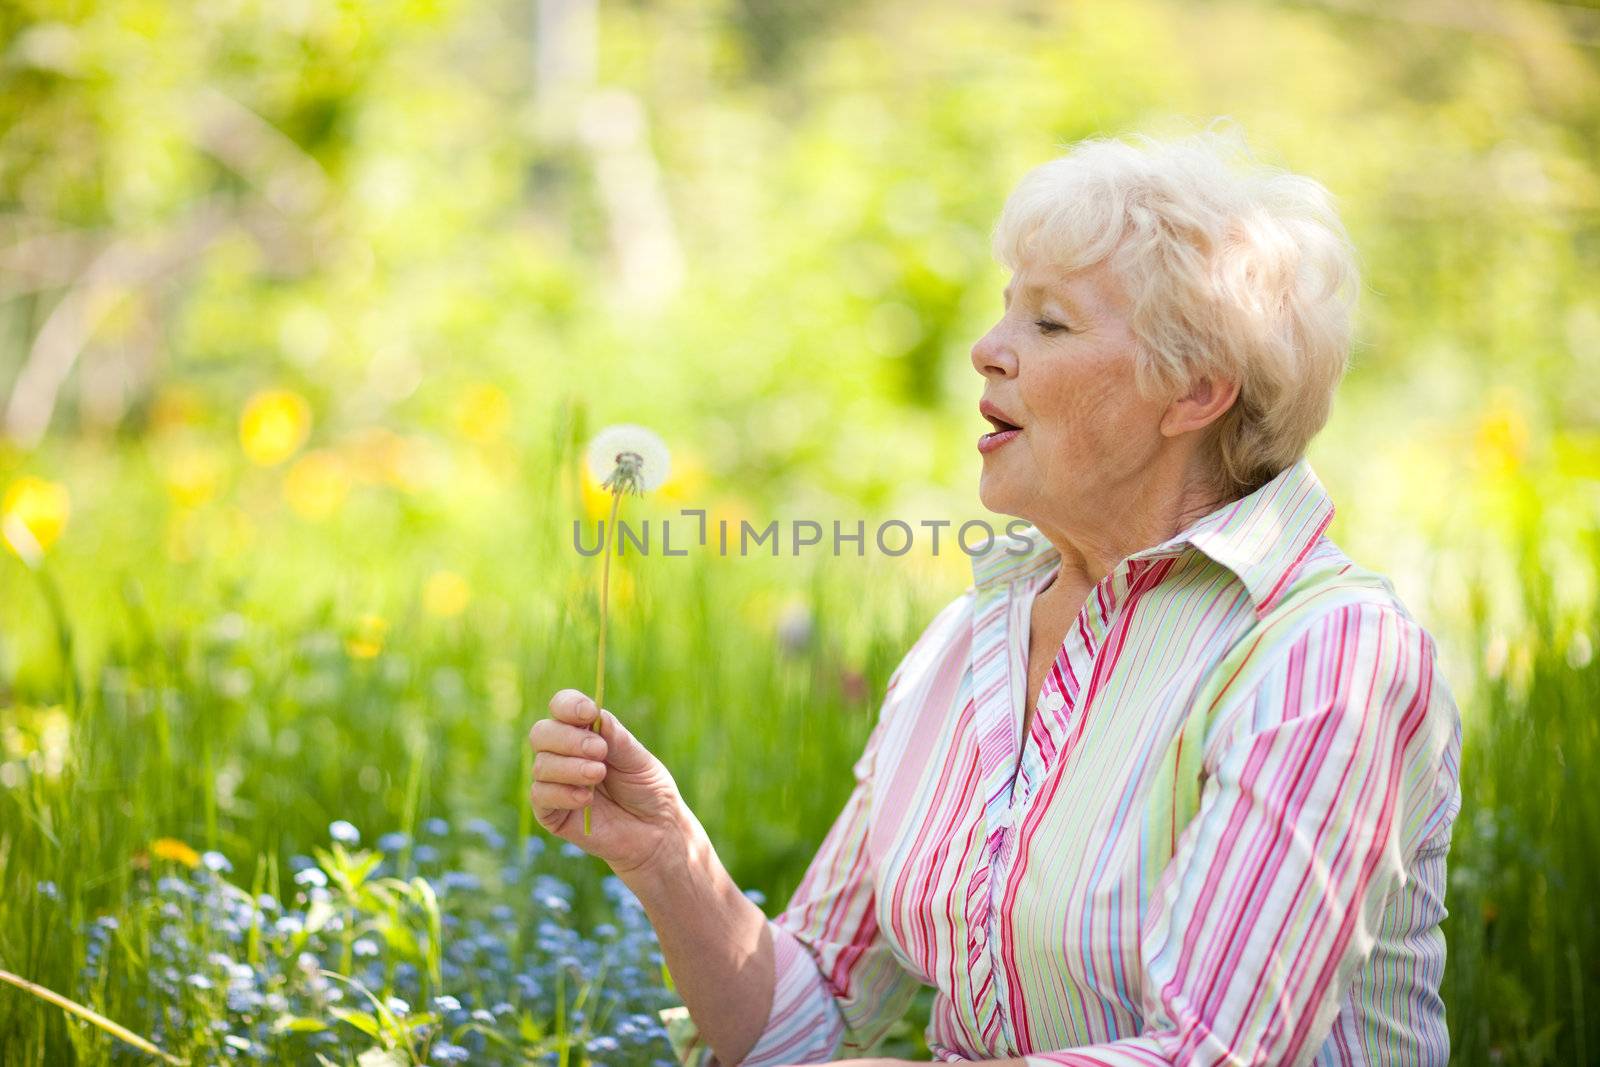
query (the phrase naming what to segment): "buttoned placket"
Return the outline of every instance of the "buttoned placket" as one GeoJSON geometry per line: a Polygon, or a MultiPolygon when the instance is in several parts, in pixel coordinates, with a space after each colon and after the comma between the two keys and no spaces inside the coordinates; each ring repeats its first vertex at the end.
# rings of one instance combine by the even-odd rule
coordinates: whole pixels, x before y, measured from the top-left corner
{"type": "MultiPolygon", "coordinates": [[[[1012,743],[1003,747],[991,741],[986,761],[986,782],[998,785],[997,759],[1016,770],[985,809],[986,840],[977,877],[985,879],[983,916],[969,931],[985,971],[974,975],[974,989],[987,977],[990,995],[980,997],[979,1016],[986,1036],[998,1033],[1008,1054],[1016,1053],[1005,972],[997,932],[1001,918],[999,903],[1016,857],[1018,830],[1040,782],[1070,755],[1067,732],[1060,714],[1069,701],[1054,684],[1054,670],[1046,673],[1045,690],[1036,701],[1032,727],[1024,734],[1018,692],[1026,699],[1026,655],[1032,602],[1045,583],[1038,571],[1010,582],[1006,589],[1005,640],[1010,673],[1003,708],[990,701],[987,711],[992,715],[1003,711],[1011,720],[1011,730],[1003,736],[992,730],[982,732],[991,738],[1002,736],[1012,743]],[[1047,766],[1034,733],[1050,733],[1054,727],[1061,734],[1047,766]]],[[[1106,634],[1121,611],[1128,592],[1146,564],[1171,553],[1151,550],[1124,559],[1091,590],[1057,652],[1052,667],[1077,668],[1079,684],[1085,687],[1068,719],[1076,724],[1087,711],[1085,704],[1093,696],[1086,690],[1106,634]]]]}

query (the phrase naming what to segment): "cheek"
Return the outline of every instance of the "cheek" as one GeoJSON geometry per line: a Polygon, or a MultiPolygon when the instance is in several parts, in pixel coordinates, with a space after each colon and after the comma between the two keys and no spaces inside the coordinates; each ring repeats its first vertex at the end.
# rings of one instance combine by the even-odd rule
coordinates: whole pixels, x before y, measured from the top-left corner
{"type": "Polygon", "coordinates": [[[1037,415],[1046,432],[1038,436],[1050,455],[1071,456],[1108,455],[1130,446],[1142,436],[1149,418],[1148,405],[1141,402],[1131,381],[1118,363],[1108,361],[1073,369],[1074,373],[1060,372],[1041,389],[1037,415]]]}
{"type": "Polygon", "coordinates": [[[1093,373],[1085,368],[1076,373],[1060,371],[1044,384],[1038,401],[1040,421],[1047,429],[1047,436],[1058,442],[1086,443],[1100,436],[1119,421],[1117,393],[1106,375],[1093,373]]]}

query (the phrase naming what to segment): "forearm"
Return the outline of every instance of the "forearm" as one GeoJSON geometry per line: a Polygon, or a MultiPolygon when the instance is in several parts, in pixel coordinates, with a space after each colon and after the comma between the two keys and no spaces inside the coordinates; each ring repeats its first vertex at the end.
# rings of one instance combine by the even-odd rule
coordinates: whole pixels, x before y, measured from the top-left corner
{"type": "Polygon", "coordinates": [[[639,898],[655,930],[674,985],[699,1030],[722,1064],[739,1064],[755,1046],[771,1010],[775,985],[774,949],[764,913],[742,893],[720,861],[698,818],[684,805],[681,817],[682,841],[645,870],[622,878],[639,898]]]}

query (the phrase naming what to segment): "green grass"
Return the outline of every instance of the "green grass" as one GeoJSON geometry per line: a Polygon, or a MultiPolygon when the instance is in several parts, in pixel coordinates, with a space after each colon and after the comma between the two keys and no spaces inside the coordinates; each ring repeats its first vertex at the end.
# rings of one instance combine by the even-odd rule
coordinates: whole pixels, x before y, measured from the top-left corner
{"type": "MultiPolygon", "coordinates": [[[[0,966],[82,1001],[138,1033],[153,1033],[163,1009],[136,954],[115,954],[93,982],[84,979],[90,920],[112,914],[130,944],[156,934],[145,857],[153,840],[172,837],[232,859],[235,883],[284,889],[287,858],[325,844],[332,820],[348,819],[368,834],[415,829],[427,818],[487,819],[514,841],[535,835],[524,799],[528,765],[525,733],[555,689],[593,680],[594,568],[550,534],[504,566],[507,611],[485,596],[453,620],[428,617],[411,593],[378,600],[388,621],[370,658],[355,654],[360,598],[335,581],[293,610],[261,593],[278,564],[263,559],[257,584],[220,582],[188,592],[187,607],[152,607],[144,589],[172,576],[124,574],[116,601],[81,601],[82,575],[62,581],[58,629],[44,587],[8,557],[7,585],[37,628],[9,633],[36,651],[0,700],[5,784],[0,799],[0,966]],[[77,642],[79,616],[98,626],[93,655],[79,647],[76,680],[61,670],[60,650],[77,642]]],[[[769,914],[786,900],[850,787],[848,769],[865,740],[886,678],[920,627],[951,591],[892,562],[733,561],[694,555],[631,567],[631,593],[614,606],[608,704],[666,761],[742,887],[764,893],[769,914]],[[782,631],[780,606],[788,603],[811,627],[782,631]]],[[[1499,647],[1483,612],[1470,653],[1505,665],[1455,687],[1464,711],[1463,803],[1450,864],[1446,997],[1457,1063],[1590,1063],[1600,1052],[1600,936],[1593,902],[1600,897],[1600,795],[1588,778],[1600,764],[1600,665],[1590,652],[1600,618],[1579,627],[1553,607],[1552,579],[1530,564],[1521,578],[1530,635],[1499,647]]],[[[0,1049],[7,1064],[119,1062],[130,1053],[59,1010],[0,987],[0,1049]]],[[[590,928],[613,917],[595,890],[604,866],[585,858],[567,873],[580,888],[574,922],[590,928]]],[[[924,994],[884,1050],[916,1058],[930,997],[924,994]]],[[[482,903],[520,899],[518,888],[489,882],[482,903]]],[[[347,1027],[349,1056],[366,1043],[347,1027]]],[[[391,575],[400,566],[384,557],[372,568],[391,575]]]]}
{"type": "MultiPolygon", "coordinates": [[[[92,991],[81,988],[85,921],[108,912],[137,937],[143,854],[160,837],[229,856],[241,881],[325,842],[330,821],[346,819],[370,833],[413,829],[428,817],[485,818],[510,836],[540,835],[526,809],[527,730],[557,688],[592,682],[594,613],[583,560],[550,554],[545,587],[528,589],[529,610],[503,627],[482,624],[471,612],[447,625],[402,611],[386,630],[376,657],[352,656],[349,623],[330,602],[299,618],[265,619],[249,604],[224,602],[191,626],[163,625],[143,608],[136,580],[125,583],[105,661],[83,670],[76,697],[62,675],[54,691],[13,692],[0,715],[12,751],[0,807],[0,966],[71,996],[89,994],[95,1008],[140,1033],[154,1021],[144,974],[115,972],[92,991]],[[555,589],[581,591],[576,602],[549,603],[555,589]],[[40,883],[54,884],[59,901],[41,900],[40,883]]],[[[774,655],[776,636],[714,606],[756,602],[764,592],[736,563],[674,559],[639,574],[634,601],[615,608],[608,703],[667,762],[741,884],[785,899],[850,787],[849,770],[873,722],[874,699],[931,603],[864,602],[844,583],[819,570],[805,592],[816,622],[809,641],[774,655]]],[[[48,1063],[70,1045],[64,1015],[8,988],[0,992],[0,1041],[7,1063],[48,1063]]],[[[68,598],[62,623],[70,641],[74,606],[68,598]]],[[[110,1050],[82,1045],[88,1063],[110,1050]]]]}
{"type": "MultiPolygon", "coordinates": [[[[1554,584],[1575,577],[1525,565],[1522,572],[1535,638],[1524,646],[1505,650],[1507,667],[1485,681],[1465,711],[1462,769],[1463,805],[1452,842],[1448,895],[1446,997],[1456,1063],[1593,1064],[1600,1053],[1600,898],[1600,791],[1593,778],[1600,766],[1600,670],[1591,642],[1600,631],[1600,616],[1581,626],[1561,623],[1552,602],[1554,584]]],[[[1494,641],[1479,619],[1480,649],[1494,641]]]]}

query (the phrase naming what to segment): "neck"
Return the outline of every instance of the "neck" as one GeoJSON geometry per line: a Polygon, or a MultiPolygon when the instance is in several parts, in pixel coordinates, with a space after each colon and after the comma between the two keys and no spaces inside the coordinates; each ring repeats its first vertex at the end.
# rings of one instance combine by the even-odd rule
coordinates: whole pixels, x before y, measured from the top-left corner
{"type": "Polygon", "coordinates": [[[1094,499],[1074,512],[1034,523],[1061,556],[1060,575],[1048,591],[1095,586],[1128,555],[1165,541],[1224,504],[1211,480],[1189,458],[1154,464],[1107,491],[1097,492],[1094,499]]]}

